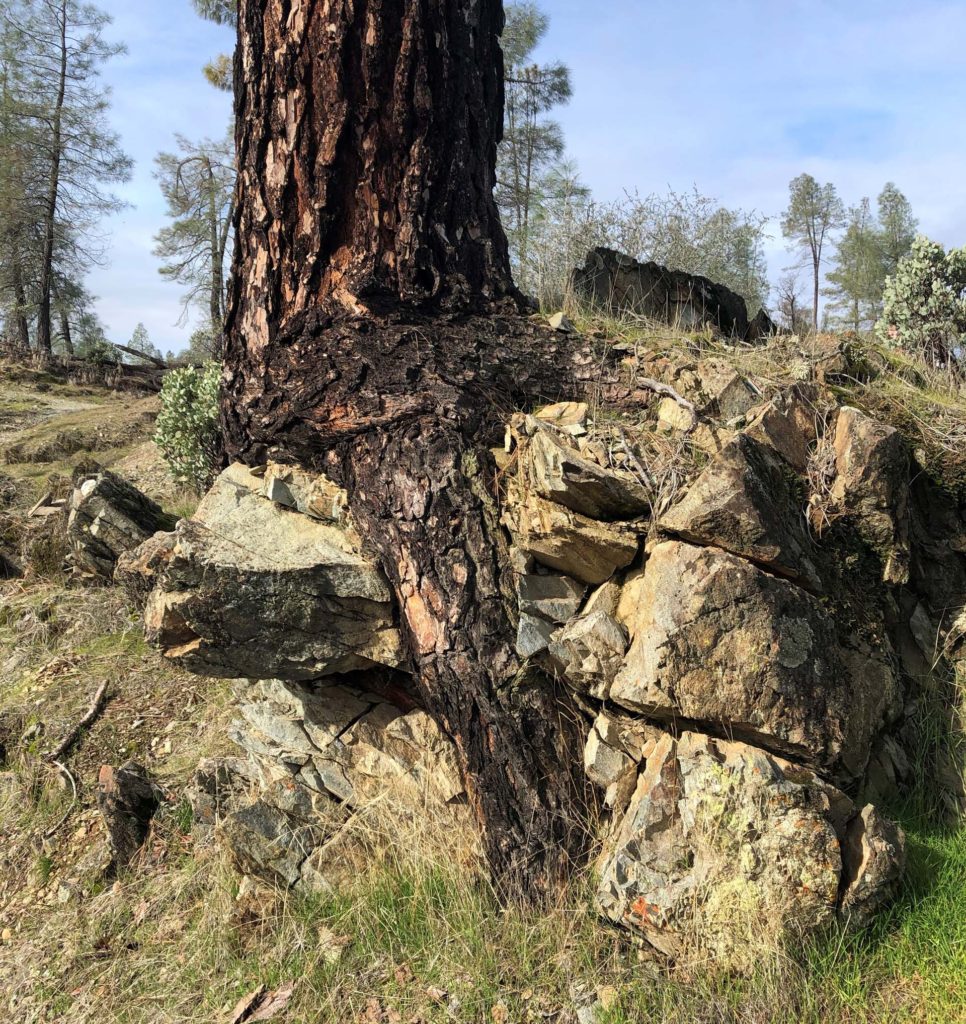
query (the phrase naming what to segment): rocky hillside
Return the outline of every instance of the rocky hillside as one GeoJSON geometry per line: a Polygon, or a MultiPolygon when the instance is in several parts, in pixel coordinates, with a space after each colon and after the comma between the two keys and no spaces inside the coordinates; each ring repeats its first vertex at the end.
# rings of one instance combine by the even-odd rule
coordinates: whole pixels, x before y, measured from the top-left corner
{"type": "Polygon", "coordinates": [[[152,401],[90,393],[89,408],[49,409],[41,423],[14,422],[5,436],[5,564],[2,635],[0,825],[7,869],[0,893],[0,992],[18,1020],[481,1020],[946,1020],[966,1011],[964,788],[957,678],[966,650],[966,500],[961,461],[966,405],[923,371],[839,337],[738,347],[634,324],[579,324],[623,365],[634,401],[615,408],[570,404],[519,411],[496,454],[499,507],[515,570],[503,593],[518,623],[517,654],[557,682],[561,712],[582,729],[587,796],[595,808],[588,875],[543,911],[500,910],[484,881],[474,817],[451,742],[424,710],[406,673],[393,594],[357,536],[343,494],[322,476],[276,464],[228,467],[197,508],[166,477],[144,435],[152,401]],[[77,414],[99,423],[75,448],[77,414]]]}

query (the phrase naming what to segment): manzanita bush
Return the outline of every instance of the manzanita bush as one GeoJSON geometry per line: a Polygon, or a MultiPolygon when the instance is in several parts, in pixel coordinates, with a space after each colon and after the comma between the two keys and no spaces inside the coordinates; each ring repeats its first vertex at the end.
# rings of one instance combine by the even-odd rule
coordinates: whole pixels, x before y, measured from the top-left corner
{"type": "Polygon", "coordinates": [[[161,393],[161,410],[157,419],[154,439],[175,478],[200,492],[211,483],[219,449],[219,397],[221,366],[216,362],[207,362],[202,368],[188,367],[176,370],[164,376],[161,393]]]}
{"type": "Polygon", "coordinates": [[[876,331],[881,340],[887,344],[921,356],[933,365],[955,371],[962,367],[966,342],[966,248],[945,250],[943,246],[919,235],[913,243],[910,253],[899,262],[895,275],[887,281],[883,299],[883,314],[877,324],[876,331]]]}

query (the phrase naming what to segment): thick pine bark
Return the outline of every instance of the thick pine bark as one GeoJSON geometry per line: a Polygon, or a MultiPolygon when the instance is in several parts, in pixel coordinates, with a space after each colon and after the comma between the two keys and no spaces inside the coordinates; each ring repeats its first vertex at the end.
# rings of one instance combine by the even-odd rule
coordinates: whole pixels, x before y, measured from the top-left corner
{"type": "Polygon", "coordinates": [[[456,741],[494,875],[516,893],[530,894],[558,883],[585,843],[579,723],[550,679],[521,668],[514,650],[512,575],[497,515],[489,446],[499,437],[498,424],[511,407],[559,392],[565,342],[532,331],[517,311],[504,236],[493,200],[496,149],[502,117],[501,3],[497,0],[344,0],[327,4],[296,0],[241,0],[236,73],[240,184],[235,265],[228,314],[224,419],[229,454],[254,464],[269,454],[322,468],[348,490],[355,519],[396,589],[415,678],[427,707],[456,741]]]}

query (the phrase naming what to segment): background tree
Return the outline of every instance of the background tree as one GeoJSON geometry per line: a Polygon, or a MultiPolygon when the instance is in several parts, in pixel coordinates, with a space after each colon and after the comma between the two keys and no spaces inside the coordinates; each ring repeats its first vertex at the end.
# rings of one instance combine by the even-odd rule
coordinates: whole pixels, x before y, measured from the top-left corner
{"type": "Polygon", "coordinates": [[[777,287],[777,302],[776,309],[779,322],[783,328],[793,334],[800,335],[807,333],[811,325],[807,300],[802,296],[800,280],[795,272],[785,272],[779,280],[777,287]]]}
{"type": "MultiPolygon", "coordinates": [[[[109,187],[129,177],[131,165],[107,123],[108,94],[99,77],[104,63],[123,50],[105,41],[102,34],[110,19],[94,6],[74,0],[19,0],[0,10],[0,29],[8,42],[4,47],[5,135],[29,141],[29,153],[6,167],[22,178],[19,200],[10,199],[17,191],[5,190],[9,201],[18,202],[16,210],[5,210],[5,223],[15,225],[14,261],[22,280],[29,269],[30,286],[22,281],[35,322],[36,347],[41,353],[50,354],[54,334],[53,313],[58,280],[80,280],[88,267],[102,256],[96,228],[102,218],[122,205],[109,187]]],[[[20,288],[13,274],[13,289],[20,288]]]]}
{"type": "Polygon", "coordinates": [[[515,258],[523,275],[520,282],[526,288],[530,237],[535,219],[563,197],[560,178],[552,172],[565,151],[560,125],[545,115],[555,107],[569,101],[572,92],[569,68],[559,62],[542,65],[532,62],[533,52],[547,33],[550,19],[533,3],[513,3],[506,7],[506,25],[502,39],[505,61],[505,84],[506,96],[503,140],[499,149],[497,199],[515,258]]]}
{"type": "Polygon", "coordinates": [[[871,327],[877,318],[884,284],[883,265],[879,237],[868,198],[849,211],[846,229],[837,246],[834,258],[834,267],[827,275],[829,286],[824,293],[831,299],[827,308],[830,324],[846,327],[857,332],[871,327]]]}
{"type": "Polygon", "coordinates": [[[791,182],[789,188],[789,205],[782,216],[782,232],[792,245],[802,250],[813,275],[813,329],[818,330],[819,317],[821,268],[825,247],[831,232],[844,225],[845,210],[833,184],[820,185],[810,174],[802,174],[791,182]]]}
{"type": "Polygon", "coordinates": [[[906,197],[893,182],[888,182],[877,198],[878,218],[878,234],[883,290],[886,278],[894,275],[902,259],[909,254],[918,231],[918,222],[912,212],[911,205],[906,197]]]}
{"type": "MultiPolygon", "coordinates": [[[[218,24],[234,27],[237,25],[237,0],[191,0],[195,10],[202,18],[218,24]]],[[[209,82],[222,91],[231,91],[233,73],[231,56],[225,54],[219,54],[204,67],[203,71],[209,82]]]]}
{"type": "Polygon", "coordinates": [[[233,140],[226,138],[220,141],[206,140],[195,144],[179,135],[177,153],[162,153],[156,158],[158,179],[172,223],[162,229],[156,237],[155,255],[164,261],[160,269],[163,276],[186,287],[183,305],[183,321],[193,305],[202,305],[213,336],[220,335],[224,321],[225,277],[225,257],[231,231],[235,174],[233,140]]]}

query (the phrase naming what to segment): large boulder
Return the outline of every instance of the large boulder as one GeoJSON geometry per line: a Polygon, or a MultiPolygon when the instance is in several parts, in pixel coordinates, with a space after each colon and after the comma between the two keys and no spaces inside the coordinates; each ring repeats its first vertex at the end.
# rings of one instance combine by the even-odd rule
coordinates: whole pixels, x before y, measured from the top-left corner
{"type": "MultiPolygon", "coordinates": [[[[724,335],[744,339],[749,337],[751,325],[745,300],[725,287],[703,277],[669,269],[652,262],[642,263],[609,248],[599,247],[589,252],[583,267],[573,271],[572,282],[576,294],[595,307],[618,314],[631,312],[687,330],[698,330],[707,325],[715,327],[724,335]]],[[[756,319],[755,340],[760,336],[764,328],[763,322],[756,319]]]]}
{"type": "Polygon", "coordinates": [[[785,463],[772,448],[744,434],[738,434],[718,455],[690,487],[682,499],[662,516],[659,523],[662,529],[694,543],[717,546],[763,565],[780,574],[800,581],[816,591],[822,585],[813,560],[814,543],[809,535],[801,496],[797,493],[796,482],[785,463]]]}
{"type": "Polygon", "coordinates": [[[847,796],[811,771],[746,744],[685,732],[677,739],[667,734],[651,747],[618,832],[604,845],[597,902],[608,919],[639,932],[651,946],[668,956],[710,958],[738,970],[751,969],[764,948],[811,934],[841,917],[859,923],[894,893],[904,860],[903,834],[869,806],[859,811],[847,796]]]}
{"type": "Polygon", "coordinates": [[[222,473],[192,518],[179,522],[169,551],[148,552],[143,562],[147,572],[161,571],[145,608],[146,636],[168,659],[200,675],[253,678],[312,679],[380,664],[396,665],[401,657],[400,636],[395,624],[391,591],[378,566],[363,553],[357,536],[346,521],[306,514],[265,497],[266,481],[237,464],[222,473]]]}
{"type": "Polygon", "coordinates": [[[98,470],[94,472],[80,472],[75,477],[67,528],[71,565],[81,574],[111,579],[119,558],[138,547],[157,532],[171,528],[175,522],[159,505],[125,480],[108,470],[98,470]]]}
{"type": "Polygon", "coordinates": [[[627,583],[618,613],[632,637],[629,652],[607,695],[616,704],[656,719],[685,719],[814,764],[849,779],[859,776],[867,763],[874,738],[901,708],[899,687],[889,662],[855,636],[847,647],[836,634],[834,621],[821,602],[798,586],[721,550],[668,541],[653,547],[643,572],[627,583]]]}

